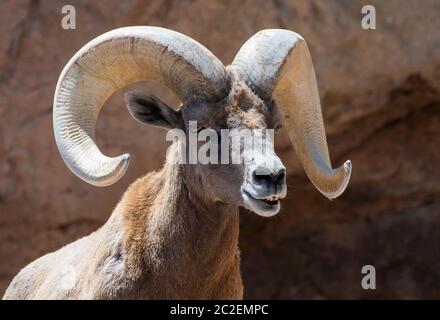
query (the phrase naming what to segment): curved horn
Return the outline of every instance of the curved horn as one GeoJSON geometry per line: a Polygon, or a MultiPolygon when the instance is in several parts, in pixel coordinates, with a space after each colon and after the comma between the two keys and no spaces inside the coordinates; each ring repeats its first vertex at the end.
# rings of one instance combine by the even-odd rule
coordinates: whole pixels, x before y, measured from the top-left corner
{"type": "Polygon", "coordinates": [[[186,102],[196,99],[215,101],[225,96],[229,85],[228,77],[224,66],[210,51],[194,40],[180,33],[157,27],[128,27],[111,31],[94,39],[77,52],[65,67],[60,76],[55,93],[53,115],[55,138],[60,152],[69,169],[86,182],[98,186],[104,186],[112,184],[122,177],[128,167],[129,155],[125,154],[114,158],[107,157],[101,153],[95,142],[95,126],[99,112],[106,100],[116,91],[132,83],[147,80],[154,80],[167,86],[175,92],[181,100],[186,102]]]}
{"type": "Polygon", "coordinates": [[[306,43],[302,37],[296,33],[287,30],[275,29],[267,29],[259,32],[249,39],[242,47],[236,56],[232,64],[233,68],[254,92],[267,101],[275,98],[278,106],[283,110],[290,138],[298,156],[308,176],[317,189],[331,200],[342,194],[348,183],[351,173],[351,162],[347,161],[337,169],[332,169],[328,149],[322,115],[319,95],[312,60],[306,43]]]}

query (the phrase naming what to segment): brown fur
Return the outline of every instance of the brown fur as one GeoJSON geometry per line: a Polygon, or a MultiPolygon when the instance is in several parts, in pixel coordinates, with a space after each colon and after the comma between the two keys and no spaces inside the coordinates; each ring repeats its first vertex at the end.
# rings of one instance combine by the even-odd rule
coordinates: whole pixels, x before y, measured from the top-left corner
{"type": "Polygon", "coordinates": [[[243,292],[239,263],[238,238],[238,207],[201,200],[197,190],[189,190],[184,180],[184,166],[167,164],[160,172],[150,173],[134,182],[126,192],[107,223],[97,231],[53,253],[46,255],[27,266],[16,276],[5,294],[4,299],[49,299],[53,298],[98,299],[234,299],[241,299],[243,292]],[[72,266],[76,271],[75,284],[70,288],[65,288],[61,285],[64,280],[58,276],[66,266],[72,266]],[[64,258],[68,250],[72,251],[75,257],[68,259],[64,258]],[[116,230],[122,233],[122,237],[112,237],[116,230]],[[113,265],[122,266],[121,270],[113,265]]]}
{"type": "Polygon", "coordinates": [[[159,298],[203,298],[236,299],[242,297],[242,287],[239,269],[238,242],[238,208],[214,203],[208,203],[194,194],[192,199],[183,178],[183,167],[175,165],[166,165],[162,171],[149,174],[135,182],[127,191],[121,202],[125,207],[123,217],[125,233],[123,247],[126,252],[127,267],[140,283],[139,291],[155,292],[159,298]],[[158,288],[150,288],[151,283],[158,283],[158,288]]]}

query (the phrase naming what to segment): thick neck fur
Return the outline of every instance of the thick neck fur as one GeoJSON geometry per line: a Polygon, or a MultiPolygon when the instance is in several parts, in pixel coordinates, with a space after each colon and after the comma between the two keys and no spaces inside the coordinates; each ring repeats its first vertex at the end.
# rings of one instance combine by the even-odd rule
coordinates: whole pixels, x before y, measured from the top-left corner
{"type": "Polygon", "coordinates": [[[139,179],[131,185],[105,225],[97,231],[35,261],[22,269],[9,286],[5,294],[4,299],[242,299],[243,290],[240,272],[238,249],[238,207],[216,203],[203,197],[203,192],[191,182],[192,168],[184,165],[176,165],[168,162],[160,172],[149,174],[139,179]]]}
{"type": "Polygon", "coordinates": [[[149,174],[135,182],[127,191],[117,208],[112,218],[122,215],[122,223],[124,230],[121,249],[125,260],[125,267],[131,283],[126,293],[127,297],[152,298],[212,298],[225,299],[242,297],[242,286],[239,266],[238,243],[238,229],[239,225],[238,208],[202,198],[199,186],[187,182],[191,169],[187,166],[167,163],[160,172],[149,174]]]}

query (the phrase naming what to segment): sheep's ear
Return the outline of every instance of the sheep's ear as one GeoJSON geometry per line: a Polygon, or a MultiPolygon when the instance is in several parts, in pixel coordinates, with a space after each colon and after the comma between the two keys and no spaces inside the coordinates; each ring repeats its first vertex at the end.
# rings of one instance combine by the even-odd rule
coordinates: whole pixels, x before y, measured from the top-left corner
{"type": "Polygon", "coordinates": [[[152,95],[146,95],[142,93],[132,92],[127,92],[124,98],[130,113],[135,119],[142,123],[168,129],[177,128],[182,128],[182,120],[181,111],[176,111],[156,97],[152,95]]]}

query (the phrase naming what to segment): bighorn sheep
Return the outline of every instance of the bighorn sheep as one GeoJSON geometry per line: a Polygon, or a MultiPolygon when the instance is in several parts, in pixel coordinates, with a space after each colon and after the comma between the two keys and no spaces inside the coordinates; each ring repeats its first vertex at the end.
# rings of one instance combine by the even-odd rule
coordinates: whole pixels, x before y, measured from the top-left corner
{"type": "MultiPolygon", "coordinates": [[[[205,47],[185,35],[159,27],[127,27],[105,33],[85,45],[69,62],[61,73],[55,93],[53,115],[55,137],[61,155],[69,169],[83,180],[96,186],[105,186],[115,183],[126,171],[129,159],[127,154],[112,158],[103,155],[95,143],[95,126],[101,106],[114,92],[132,83],[145,80],[154,80],[171,88],[183,102],[179,110],[175,111],[154,97],[137,93],[125,95],[129,111],[138,121],[167,128],[180,128],[187,133],[189,121],[196,120],[203,127],[218,131],[222,128],[274,128],[279,127],[278,106],[284,115],[284,122],[299,159],[307,175],[318,190],[331,199],[341,194],[347,186],[352,167],[349,161],[336,170],[331,167],[314,70],[308,47],[301,36],[291,31],[274,29],[259,31],[244,44],[230,66],[226,67],[205,47]]],[[[4,295],[4,299],[54,299],[195,298],[240,299],[243,291],[238,250],[239,206],[245,207],[262,216],[271,216],[279,211],[280,201],[286,194],[285,168],[275,152],[253,155],[245,148],[241,151],[244,161],[240,164],[181,164],[168,160],[161,171],[148,174],[134,182],[125,193],[109,219],[99,230],[29,264],[15,277],[4,295]],[[264,167],[269,157],[274,166],[264,167]]],[[[177,157],[177,145],[182,142],[173,142],[168,158],[177,157]]]]}

